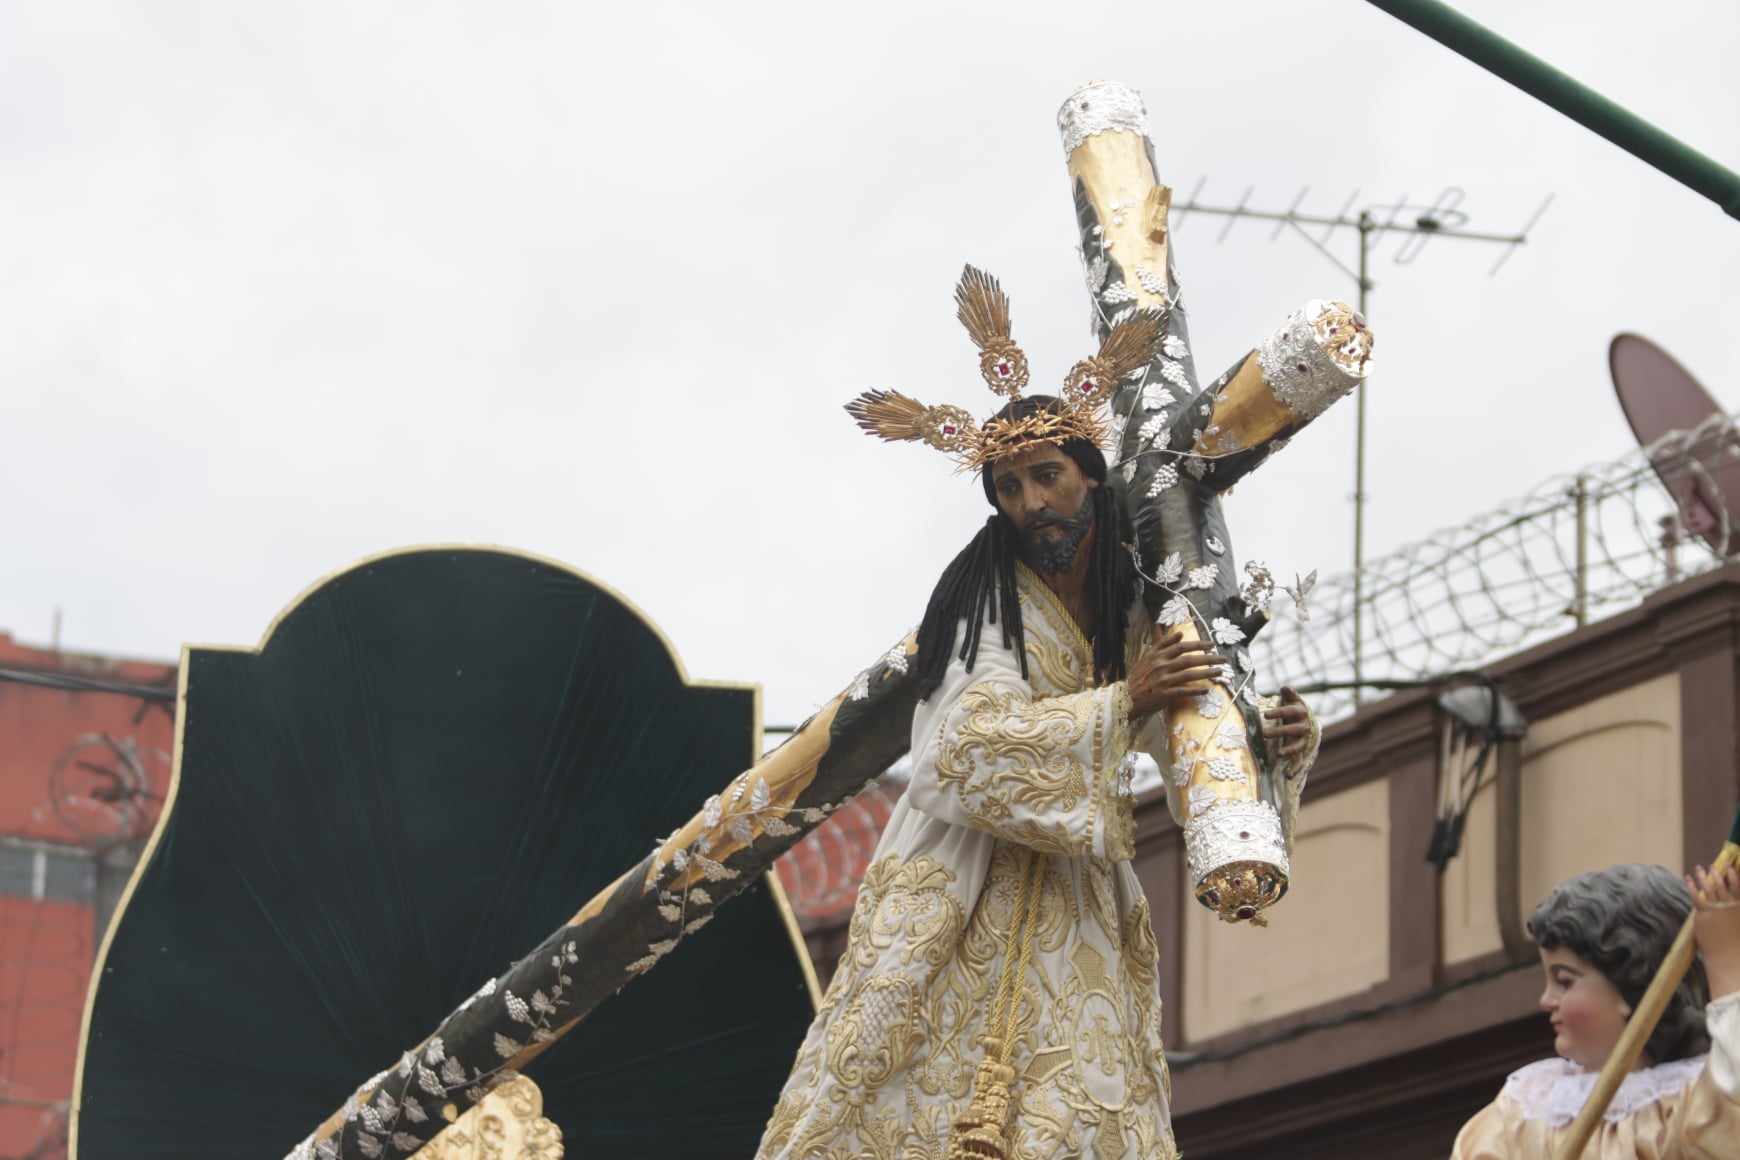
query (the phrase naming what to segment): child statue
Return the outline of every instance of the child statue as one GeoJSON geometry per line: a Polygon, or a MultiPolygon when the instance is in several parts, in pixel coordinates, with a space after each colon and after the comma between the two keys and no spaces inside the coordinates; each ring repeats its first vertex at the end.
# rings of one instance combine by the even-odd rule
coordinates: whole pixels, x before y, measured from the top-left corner
{"type": "Polygon", "coordinates": [[[1538,947],[1546,982],[1539,1004],[1552,1023],[1557,1057],[1523,1067],[1508,1078],[1498,1097],[1465,1125],[1455,1142],[1451,1160],[1553,1160],[1596,1082],[1596,1077],[1690,912],[1696,909],[1695,934],[1699,954],[1647,1043],[1638,1067],[1623,1080],[1583,1155],[1594,1160],[1740,1160],[1740,868],[1712,874],[1700,867],[1683,881],[1659,865],[1619,865],[1573,877],[1554,888],[1529,919],[1528,930],[1538,947]]]}

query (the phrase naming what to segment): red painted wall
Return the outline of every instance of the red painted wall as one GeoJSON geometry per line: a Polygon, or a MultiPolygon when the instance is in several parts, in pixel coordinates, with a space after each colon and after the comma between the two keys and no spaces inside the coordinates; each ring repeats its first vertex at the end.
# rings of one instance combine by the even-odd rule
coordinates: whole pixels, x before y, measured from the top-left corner
{"type": "MultiPolygon", "coordinates": [[[[18,876],[17,866],[29,866],[38,848],[63,869],[123,838],[144,832],[157,817],[167,785],[174,724],[169,713],[131,697],[91,692],[65,692],[0,680],[0,840],[14,870],[0,896],[0,1159],[60,1160],[65,1154],[65,1104],[70,1097],[83,1006],[98,940],[93,897],[55,897],[68,891],[68,882],[89,883],[95,875],[18,876]],[[115,783],[79,763],[116,769],[122,762],[100,739],[105,736],[135,751],[150,798],[108,804],[97,797],[115,783]]],[[[59,652],[22,645],[0,632],[0,668],[154,685],[174,685],[174,665],[59,652]]]]}

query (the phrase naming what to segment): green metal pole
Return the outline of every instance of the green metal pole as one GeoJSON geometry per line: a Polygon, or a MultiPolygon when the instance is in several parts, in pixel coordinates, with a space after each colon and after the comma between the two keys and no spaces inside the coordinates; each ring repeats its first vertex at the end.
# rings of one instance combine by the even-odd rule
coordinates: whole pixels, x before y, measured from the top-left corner
{"type": "MultiPolygon", "coordinates": [[[[1352,631],[1353,635],[1353,700],[1356,710],[1360,707],[1363,692],[1363,595],[1366,419],[1366,384],[1362,380],[1355,388],[1357,404],[1355,506],[1352,631]]],[[[1362,209],[1358,219],[1359,240],[1358,311],[1361,318],[1369,322],[1368,291],[1373,287],[1368,275],[1368,255],[1371,236],[1375,223],[1369,211],[1362,209]]]]}
{"type": "Polygon", "coordinates": [[[1740,218],[1740,176],[1633,114],[1521,48],[1437,0],[1367,0],[1379,8],[1519,88],[1688,187],[1717,203],[1730,217],[1740,218]]]}

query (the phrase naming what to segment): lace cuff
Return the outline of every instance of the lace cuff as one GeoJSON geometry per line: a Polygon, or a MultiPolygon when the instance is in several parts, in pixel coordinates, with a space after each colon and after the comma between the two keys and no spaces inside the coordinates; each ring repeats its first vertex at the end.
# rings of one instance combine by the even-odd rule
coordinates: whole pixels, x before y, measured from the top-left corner
{"type": "Polygon", "coordinates": [[[1130,699],[1126,683],[1120,680],[1107,688],[1109,725],[1104,751],[1096,755],[1098,790],[1096,830],[1093,843],[1095,854],[1114,861],[1126,861],[1134,857],[1133,782],[1135,755],[1131,747],[1130,699]]]}
{"type": "Polygon", "coordinates": [[[1740,1101],[1740,992],[1734,992],[1711,1001],[1705,1008],[1706,1023],[1712,1046],[1709,1061],[1711,1080],[1720,1091],[1731,1100],[1740,1101]]]}

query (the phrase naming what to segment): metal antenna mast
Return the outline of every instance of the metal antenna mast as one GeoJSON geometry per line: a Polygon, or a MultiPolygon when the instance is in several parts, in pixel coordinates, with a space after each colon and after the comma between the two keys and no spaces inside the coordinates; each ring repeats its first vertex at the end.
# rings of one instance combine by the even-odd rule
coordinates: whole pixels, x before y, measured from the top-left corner
{"type": "MultiPolygon", "coordinates": [[[[1332,217],[1298,212],[1311,187],[1302,187],[1285,212],[1251,209],[1248,204],[1255,187],[1248,187],[1235,206],[1207,205],[1198,200],[1207,180],[1201,177],[1185,202],[1172,206],[1172,228],[1177,229],[1191,212],[1228,218],[1215,241],[1222,242],[1241,218],[1276,222],[1271,241],[1290,228],[1358,285],[1358,312],[1368,318],[1368,294],[1375,286],[1369,275],[1370,256],[1384,234],[1398,234],[1404,239],[1391,259],[1397,265],[1410,265],[1433,237],[1502,244],[1505,248],[1488,272],[1495,276],[1552,203],[1551,193],[1515,234],[1497,234],[1464,229],[1469,216],[1458,208],[1465,195],[1461,187],[1447,186],[1430,205],[1410,203],[1406,194],[1392,202],[1366,204],[1350,217],[1361,191],[1356,189],[1332,217]],[[1328,247],[1333,236],[1342,228],[1355,230],[1358,240],[1357,270],[1350,267],[1328,247]],[[1314,236],[1305,226],[1322,226],[1320,236],[1314,236]]],[[[1367,381],[1356,388],[1356,475],[1354,497],[1353,677],[1356,683],[1362,679],[1365,465],[1367,381]]],[[[1352,695],[1357,706],[1361,690],[1356,686],[1352,695]]]]}

